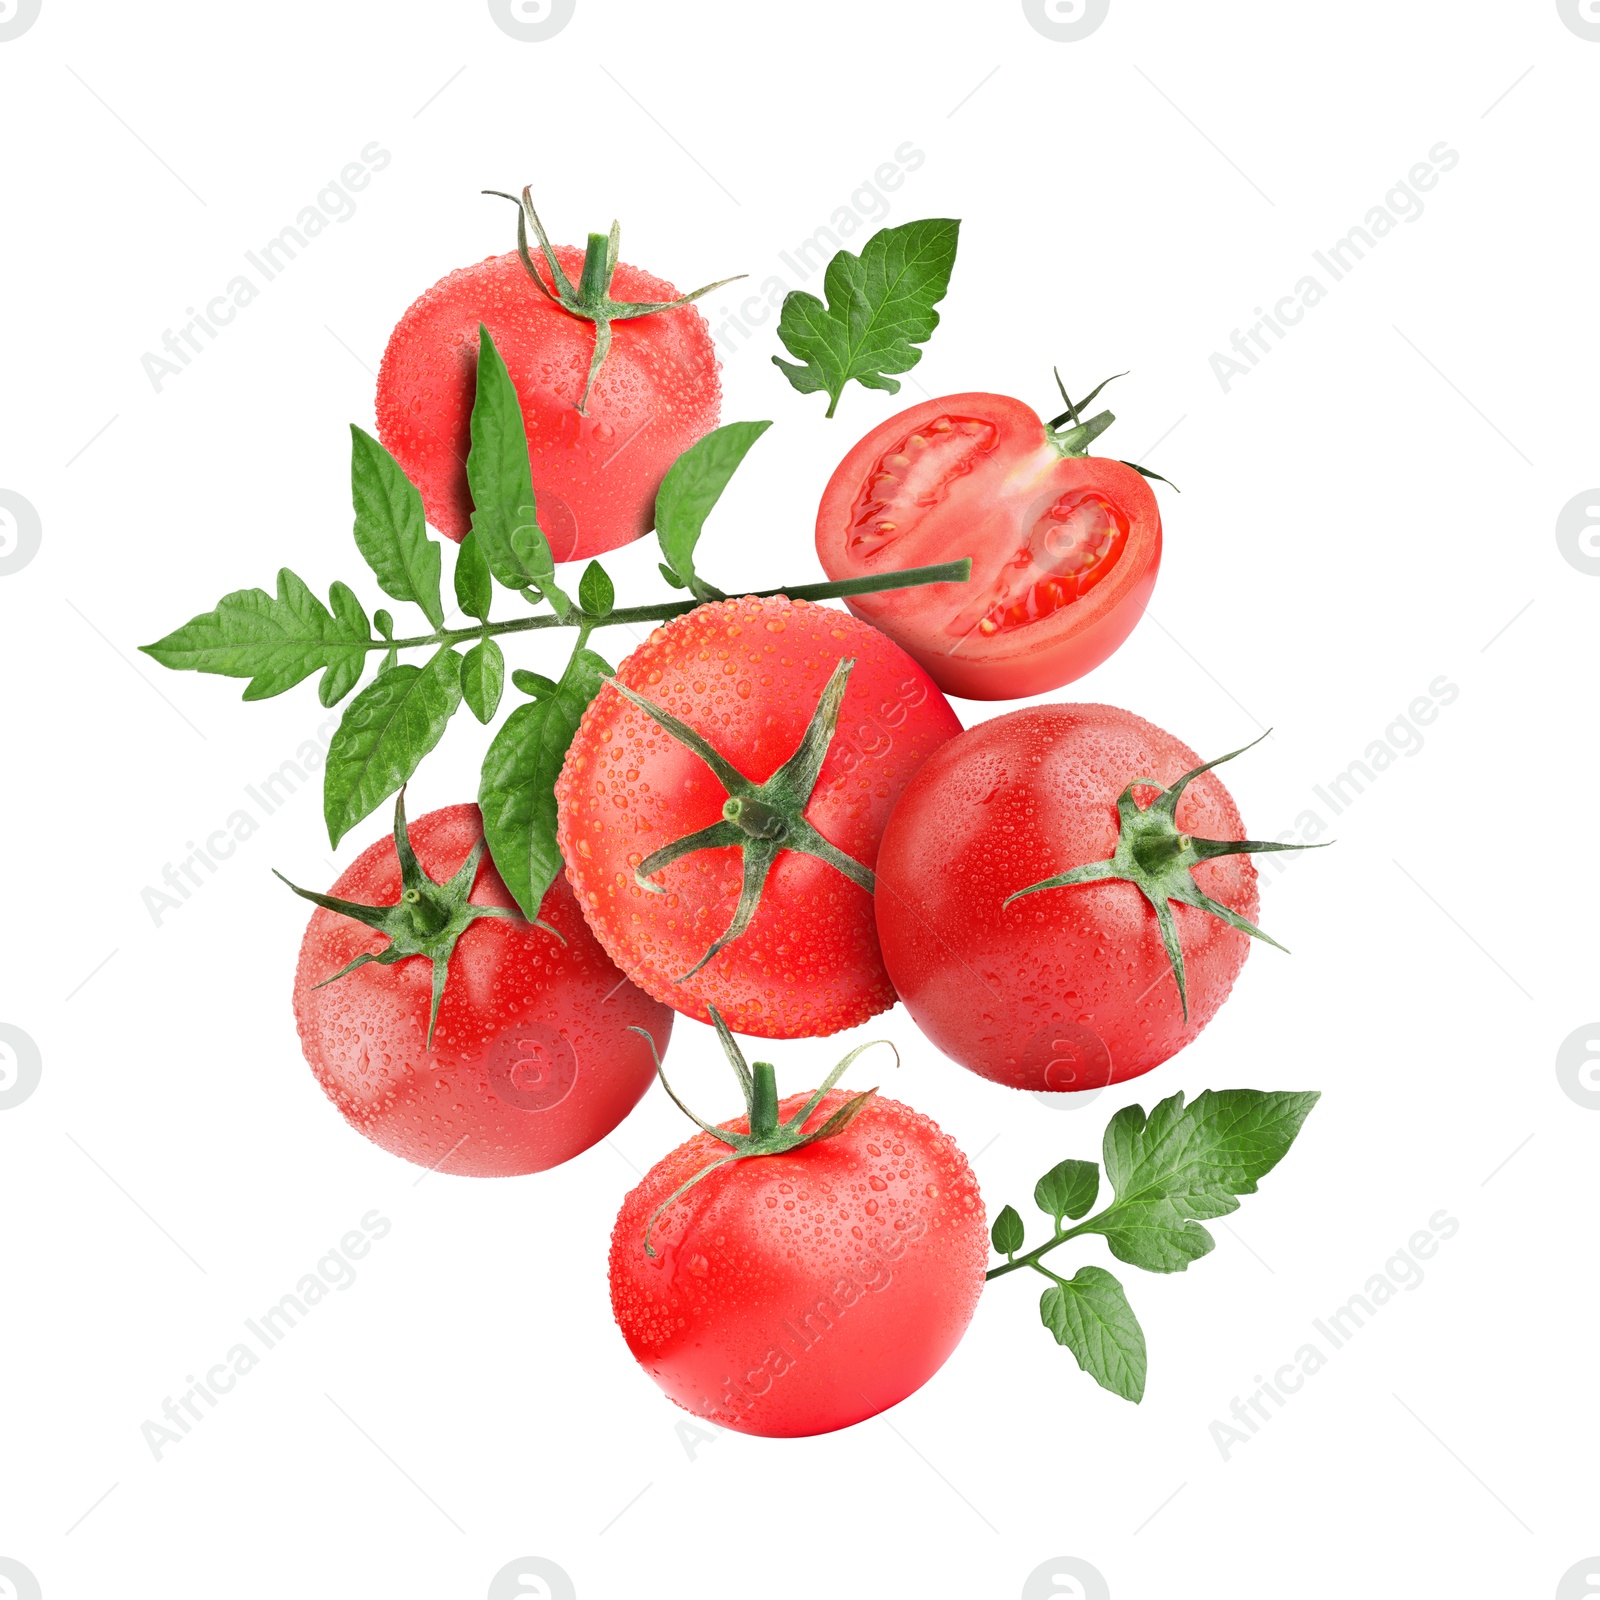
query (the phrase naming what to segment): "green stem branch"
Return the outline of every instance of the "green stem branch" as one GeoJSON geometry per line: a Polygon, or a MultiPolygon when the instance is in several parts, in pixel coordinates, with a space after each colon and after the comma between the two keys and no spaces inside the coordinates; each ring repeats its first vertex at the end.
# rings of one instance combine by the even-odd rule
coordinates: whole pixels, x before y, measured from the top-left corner
{"type": "Polygon", "coordinates": [[[1043,1272],[1048,1276],[1055,1276],[1037,1264],[1042,1256],[1059,1245],[1086,1233],[1099,1231],[1098,1225],[1114,1207],[1109,1207],[1075,1227],[1064,1231],[1059,1229],[1050,1240],[1024,1255],[1013,1257],[1005,1263],[986,1272],[984,1281],[989,1281],[1026,1267],[1030,1267],[1043,1272]]]}
{"type": "MultiPolygon", "coordinates": [[[[396,639],[391,644],[397,649],[444,645],[508,634],[564,627],[580,627],[587,632],[599,628],[633,623],[666,621],[697,609],[703,602],[694,599],[615,609],[603,617],[591,616],[575,606],[563,617],[547,614],[497,622],[485,622],[458,629],[438,629],[433,634],[396,639]]],[[[816,601],[946,582],[967,582],[971,572],[970,557],[955,561],[902,570],[875,576],[754,591],[752,598],[786,597],[799,600],[816,601]]],[[[390,639],[371,640],[367,649],[390,649],[390,639]]]]}

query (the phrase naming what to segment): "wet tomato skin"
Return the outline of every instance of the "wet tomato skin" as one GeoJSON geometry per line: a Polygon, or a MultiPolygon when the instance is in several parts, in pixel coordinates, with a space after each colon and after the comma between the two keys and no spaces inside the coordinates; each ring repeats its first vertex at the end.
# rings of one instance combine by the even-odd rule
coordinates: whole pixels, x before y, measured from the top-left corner
{"type": "MultiPolygon", "coordinates": [[[[912,1394],[943,1365],[966,1330],[983,1286],[988,1250],[983,1205],[966,1157],[929,1118],[881,1096],[868,1104],[844,1132],[785,1155],[742,1159],[702,1182],[664,1210],[651,1231],[654,1260],[644,1252],[645,1222],[665,1198],[728,1148],[702,1132],[661,1160],[624,1200],[611,1240],[610,1277],[613,1313],[633,1356],[670,1398],[692,1414],[745,1433],[787,1438],[834,1431],[873,1416],[912,1394]]],[[[817,1126],[850,1095],[835,1089],[806,1126],[817,1126]]],[[[809,1098],[796,1094],[780,1102],[785,1120],[809,1098]]],[[[745,1132],[745,1119],[723,1125],[745,1132]]]]}
{"type": "MultiPolygon", "coordinates": [[[[1113,854],[1118,838],[1117,797],[1135,776],[1169,783],[1201,763],[1185,744],[1131,713],[1109,706],[1054,704],[1015,711],[974,727],[936,752],[908,785],[884,835],[877,872],[877,923],[889,973],[916,1024],[942,1052],[983,1076],[1021,1090],[1074,1091],[1125,1081],[1159,1066],[1195,1037],[1224,1002],[1248,953],[1249,937],[1206,912],[1183,905],[1172,906],[1185,958],[1190,1013],[1186,1022],[1152,907],[1133,884],[1112,880],[1043,891],[1002,907],[1008,895],[1048,877],[1113,854]]],[[[1191,782],[1180,800],[1175,821],[1187,833],[1220,840],[1246,837],[1237,807],[1214,771],[1191,782]]],[[[1194,878],[1205,893],[1254,923],[1259,907],[1256,870],[1242,854],[1202,862],[1194,878]]],[[[1147,806],[1155,791],[1136,788],[1135,801],[1147,806]]]]}
{"type": "MultiPolygon", "coordinates": [[[[393,331],[380,368],[376,404],[379,437],[421,492],[428,522],[456,542],[469,530],[472,506],[466,475],[481,323],[487,326],[521,399],[539,521],[558,563],[589,558],[639,538],[653,528],[655,495],[668,468],[682,451],[718,424],[721,392],[715,349],[706,320],[695,306],[613,323],[613,342],[583,415],[577,411],[595,345],[595,324],[558,308],[538,290],[515,251],[456,270],[429,289],[406,311],[393,331]]],[[[677,297],[673,286],[627,263],[617,264],[611,295],[619,301],[657,303],[677,297]]],[[[583,251],[558,246],[555,253],[572,283],[582,276],[583,251]]]]}
{"type": "MultiPolygon", "coordinates": [[[[626,981],[595,941],[564,882],[557,880],[544,897],[539,914],[566,942],[520,918],[477,917],[454,947],[431,1052],[425,1048],[433,967],[420,955],[387,966],[369,962],[324,988],[316,987],[358,955],[383,949],[387,940],[358,921],[318,908],[307,925],[295,978],[294,1007],[304,1053],[320,1085],[352,1127],[389,1152],[428,1168],[461,1175],[500,1176],[542,1171],[570,1159],[612,1131],[648,1089],[654,1070],[648,1043],[629,1027],[644,1027],[665,1053],[673,1013],[626,981]]],[[[409,833],[421,865],[435,881],[448,881],[484,833],[478,806],[457,804],[412,821],[409,833]]],[[[369,904],[395,904],[403,887],[393,841],[387,837],[362,853],[329,891],[334,897],[369,904]]],[[[514,907],[515,902],[486,854],[470,899],[478,904],[514,907]]]]}
{"type": "MultiPolygon", "coordinates": [[[[704,762],[609,686],[588,706],[556,786],[560,845],[570,881],[597,936],[615,962],[648,993],[703,1021],[715,1004],[735,1031],[773,1038],[829,1034],[865,1021],[895,1003],[878,948],[872,896],[829,864],[789,849],[778,854],[753,923],[686,983],[678,982],[731,923],[741,890],[741,857],[731,846],[682,857],[656,876],[666,892],[650,894],[636,883],[633,870],[646,855],[722,819],[726,790],[704,762]]],[[[658,629],[618,669],[617,679],[701,732],[748,780],[763,782],[794,754],[835,665],[846,656],[855,659],[832,744],[804,816],[825,838],[870,870],[885,821],[912,772],[961,727],[952,709],[922,669],[879,631],[838,610],[777,597],[734,599],[702,606],[658,629]]]]}
{"type": "Polygon", "coordinates": [[[1080,677],[1108,658],[1127,638],[1147,606],[1159,571],[1162,537],[1159,509],[1147,480],[1122,462],[1102,457],[1063,457],[1035,411],[1011,397],[975,392],[933,399],[889,418],[858,442],[834,470],[818,509],[815,546],[824,569],[837,580],[971,556],[971,581],[850,597],[849,609],[893,637],[947,693],[973,699],[1017,698],[1048,692],[1080,677]]]}

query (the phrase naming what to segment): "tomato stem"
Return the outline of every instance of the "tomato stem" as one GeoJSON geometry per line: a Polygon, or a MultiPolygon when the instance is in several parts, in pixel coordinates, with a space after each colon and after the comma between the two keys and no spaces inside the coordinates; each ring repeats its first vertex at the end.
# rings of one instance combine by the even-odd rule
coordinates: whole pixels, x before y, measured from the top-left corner
{"type": "Polygon", "coordinates": [[[741,851],[742,883],[738,902],[728,926],[689,970],[672,981],[685,984],[720,952],[746,932],[759,909],[767,879],[781,850],[792,850],[825,861],[869,894],[876,892],[873,872],[823,837],[803,816],[830,750],[854,658],[841,658],[830,676],[799,745],[779,769],[761,784],[748,779],[696,730],[613,677],[606,684],[644,712],[677,741],[702,759],[729,793],[720,822],[681,837],[647,856],[634,868],[635,882],[649,894],[667,892],[655,879],[678,860],[697,851],[733,846],[741,851]]]}
{"type": "Polygon", "coordinates": [[[1192,836],[1180,830],[1175,819],[1176,808],[1188,785],[1201,775],[1247,751],[1267,737],[1266,732],[1249,745],[1201,765],[1166,786],[1149,777],[1132,777],[1118,799],[1119,835],[1115,853],[1107,859],[1083,864],[1018,890],[1004,900],[1002,910],[1035,893],[1108,880],[1127,881],[1140,890],[1154,911],[1186,1023],[1188,1018],[1184,954],[1171,904],[1178,903],[1209,913],[1251,937],[1283,950],[1277,941],[1230,908],[1204,894],[1193,877],[1194,867],[1221,856],[1328,847],[1252,840],[1213,840],[1192,836]],[[1157,795],[1148,807],[1140,808],[1134,793],[1136,788],[1156,789],[1157,795]]]}
{"type": "MultiPolygon", "coordinates": [[[[412,956],[425,956],[432,964],[432,988],[425,1048],[430,1053],[447,980],[450,957],[464,930],[481,917],[521,920],[521,913],[509,908],[475,903],[470,898],[488,842],[481,837],[453,877],[445,883],[434,880],[422,867],[410,843],[402,784],[395,803],[393,835],[403,888],[396,903],[378,906],[352,902],[300,888],[273,870],[294,893],[328,911],[355,920],[387,937],[391,942],[380,951],[363,953],[315,986],[320,988],[334,983],[358,967],[374,962],[387,966],[412,956]]],[[[536,919],[532,923],[565,944],[557,930],[536,919]]]]}
{"type": "Polygon", "coordinates": [[[806,1123],[854,1060],[876,1043],[893,1044],[885,1040],[871,1041],[854,1049],[835,1066],[823,1083],[787,1122],[780,1121],[774,1066],[763,1061],[749,1065],[716,1006],[707,1007],[728,1060],[738,1079],[745,1101],[748,1133],[706,1123],[683,1103],[665,1077],[653,1036],[645,1028],[631,1028],[648,1043],[663,1087],[675,1104],[706,1133],[728,1147],[731,1153],[721,1156],[695,1173],[661,1202],[646,1221],[643,1238],[645,1253],[652,1258],[657,1254],[649,1237],[658,1218],[682,1195],[721,1168],[746,1158],[787,1153],[840,1133],[878,1092],[875,1088],[856,1094],[833,1110],[820,1127],[806,1132],[806,1123]]]}
{"type": "MultiPolygon", "coordinates": [[[[573,605],[564,616],[548,614],[497,622],[484,622],[457,629],[439,629],[430,634],[391,640],[384,638],[368,642],[367,650],[420,648],[508,634],[562,627],[577,627],[588,632],[598,628],[642,622],[667,621],[697,609],[703,603],[697,599],[615,609],[602,616],[592,615],[573,605]]],[[[750,598],[785,597],[798,600],[817,601],[922,586],[937,583],[969,581],[971,570],[971,558],[865,577],[755,591],[750,598]]]]}

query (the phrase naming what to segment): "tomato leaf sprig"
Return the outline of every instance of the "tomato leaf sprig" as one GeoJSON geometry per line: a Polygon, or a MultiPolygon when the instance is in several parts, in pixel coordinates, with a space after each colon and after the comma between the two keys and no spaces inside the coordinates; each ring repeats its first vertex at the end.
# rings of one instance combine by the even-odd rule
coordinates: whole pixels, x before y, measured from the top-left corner
{"type": "MultiPolygon", "coordinates": [[[[275,697],[320,670],[319,699],[330,708],[357,690],[369,655],[378,654],[377,675],[352,699],[330,744],[324,778],[324,816],[333,845],[413,777],[463,702],[486,725],[500,712],[507,674],[500,636],[559,627],[576,629],[577,643],[559,681],[519,668],[510,683],[533,702],[514,708],[484,757],[479,792],[492,857],[526,916],[536,920],[541,899],[560,869],[552,788],[584,709],[613,669],[587,646],[594,629],[669,620],[720,594],[696,570],[695,552],[707,517],[747,452],[771,424],[739,421],[715,430],[685,451],[663,481],[656,507],[663,577],[693,598],[618,608],[613,580],[596,561],[584,568],[575,601],[556,581],[553,554],[539,522],[522,410],[514,385],[487,329],[482,327],[466,472],[474,503],[472,523],[456,554],[452,581],[457,610],[447,614],[442,583],[442,547],[428,535],[420,493],[381,442],[353,426],[351,479],[355,543],[385,596],[419,608],[430,631],[399,638],[387,609],[368,615],[351,587],[335,581],[326,606],[292,570],[279,571],[276,593],[241,589],[143,650],[166,667],[248,679],[244,699],[275,697]],[[518,593],[538,614],[491,621],[496,587],[518,593]],[[400,651],[426,651],[423,662],[400,661],[400,651]]],[[[961,561],[853,580],[792,585],[759,593],[814,600],[969,578],[971,562],[961,561]]]]}
{"type": "Polygon", "coordinates": [[[722,600],[726,595],[697,576],[693,557],[705,520],[752,446],[772,424],[768,421],[729,423],[706,435],[678,458],[663,480],[656,502],[656,532],[665,560],[659,568],[664,579],[674,588],[687,588],[699,602],[722,600]]]}
{"type": "Polygon", "coordinates": [[[780,313],[779,338],[801,365],[771,358],[800,393],[826,391],[830,400],[826,416],[831,418],[848,381],[895,394],[900,382],[885,374],[909,371],[923,355],[916,346],[930,338],[940,319],[935,307],[947,291],[955,259],[960,222],[952,219],[923,219],[879,231],[867,241],[859,257],[841,249],[830,261],[823,280],[827,303],[803,290],[787,293],[780,313]]]}
{"type": "Polygon", "coordinates": [[[1200,1222],[1230,1214],[1286,1154],[1320,1095],[1316,1092],[1204,1091],[1186,1106],[1182,1091],[1162,1101],[1148,1114],[1137,1104],[1121,1109],[1106,1127],[1102,1155],[1115,1198],[1110,1205],[1081,1223],[1099,1195],[1099,1168],[1092,1161],[1064,1160],[1035,1185],[1034,1202],[1052,1221],[1051,1237],[1023,1255],[1025,1228],[1017,1209],[1006,1204],[990,1229],[994,1249],[1006,1260],[985,1274],[990,1281],[1026,1267],[1051,1280],[1040,1301],[1041,1321],[1101,1386],[1136,1404],[1143,1396],[1147,1369],[1145,1338],[1118,1279],[1103,1268],[1085,1265],[1069,1280],[1044,1267],[1041,1258],[1070,1239],[1098,1233],[1118,1260],[1151,1272],[1180,1272],[1213,1249],[1216,1241],[1200,1222]]]}

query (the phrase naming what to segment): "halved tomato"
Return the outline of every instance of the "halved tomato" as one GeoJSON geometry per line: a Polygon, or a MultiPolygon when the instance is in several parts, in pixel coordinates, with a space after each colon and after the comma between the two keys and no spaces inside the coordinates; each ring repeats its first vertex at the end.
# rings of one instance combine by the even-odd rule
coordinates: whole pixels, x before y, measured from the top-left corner
{"type": "Polygon", "coordinates": [[[1086,455],[1087,445],[1114,420],[1108,411],[1079,422],[1077,407],[1048,425],[1026,404],[1005,396],[971,392],[931,400],[891,417],[863,438],[839,464],[824,493],[816,525],[817,554],[830,579],[845,579],[971,556],[971,580],[850,597],[850,610],[894,638],[947,693],[974,699],[1014,698],[1048,692],[1080,677],[1109,657],[1131,632],[1149,601],[1159,566],[1162,532],[1156,499],[1140,470],[1120,461],[1086,455]]]}

